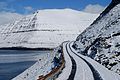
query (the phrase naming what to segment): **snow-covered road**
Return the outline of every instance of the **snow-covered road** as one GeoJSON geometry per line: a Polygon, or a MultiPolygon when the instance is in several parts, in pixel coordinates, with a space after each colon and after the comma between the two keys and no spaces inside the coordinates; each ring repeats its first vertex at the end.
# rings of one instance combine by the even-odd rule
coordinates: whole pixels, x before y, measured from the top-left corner
{"type": "Polygon", "coordinates": [[[83,60],[91,70],[94,80],[103,80],[100,75],[98,71],[86,60],[80,56],[71,49],[70,42],[67,46],[68,48],[66,49],[70,49],[68,50],[72,52],[69,52],[73,54],[70,54],[78,57],[79,57],[80,61],[82,58],[82,62],[83,60]]]}
{"type": "Polygon", "coordinates": [[[65,67],[60,75],[57,80],[62,80],[60,79],[65,80],[120,80],[120,76],[108,70],[104,67],[95,61],[91,59],[90,58],[77,53],[71,46],[72,46],[72,42],[65,42],[67,43],[63,43],[63,50],[65,58],[66,63],[65,67]],[[63,77],[64,76],[66,77],[63,77]]]}
{"type": "Polygon", "coordinates": [[[72,62],[72,66],[71,73],[69,76],[68,80],[72,80],[76,77],[75,76],[77,69],[77,65],[75,60],[70,54],[67,48],[67,43],[65,47],[66,47],[66,50],[72,62]]]}

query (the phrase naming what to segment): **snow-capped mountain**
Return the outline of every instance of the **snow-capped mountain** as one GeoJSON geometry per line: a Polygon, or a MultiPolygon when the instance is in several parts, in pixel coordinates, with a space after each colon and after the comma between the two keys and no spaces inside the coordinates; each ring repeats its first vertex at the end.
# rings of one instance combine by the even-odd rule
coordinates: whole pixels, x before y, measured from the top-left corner
{"type": "Polygon", "coordinates": [[[88,56],[94,59],[100,63],[101,64],[108,68],[108,69],[113,71],[119,74],[120,74],[120,0],[113,0],[110,4],[93,23],[84,31],[78,36],[73,46],[77,51],[78,49],[78,52],[82,52],[83,54],[88,56]]]}
{"type": "Polygon", "coordinates": [[[5,25],[1,25],[0,28],[0,47],[21,47],[38,48],[53,48],[57,46],[63,42],[63,41],[70,40],[74,40],[79,34],[80,33],[94,21],[92,20],[95,20],[98,15],[99,14],[92,14],[83,12],[70,9],[51,9],[46,10],[39,10],[33,14],[27,16],[18,21],[13,22],[15,23],[10,23],[5,25]]]}

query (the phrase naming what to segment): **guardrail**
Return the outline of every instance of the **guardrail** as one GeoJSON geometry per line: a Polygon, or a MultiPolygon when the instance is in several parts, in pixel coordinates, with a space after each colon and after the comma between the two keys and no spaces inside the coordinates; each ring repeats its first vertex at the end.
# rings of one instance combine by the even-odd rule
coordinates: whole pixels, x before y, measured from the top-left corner
{"type": "MultiPolygon", "coordinates": [[[[42,75],[38,77],[40,78],[36,80],[55,80],[59,75],[62,71],[65,66],[65,63],[63,51],[62,51],[62,55],[61,53],[62,57],[62,59],[61,64],[52,70],[51,72],[44,76],[42,75]]],[[[61,49],[63,50],[63,48],[61,49]]]]}

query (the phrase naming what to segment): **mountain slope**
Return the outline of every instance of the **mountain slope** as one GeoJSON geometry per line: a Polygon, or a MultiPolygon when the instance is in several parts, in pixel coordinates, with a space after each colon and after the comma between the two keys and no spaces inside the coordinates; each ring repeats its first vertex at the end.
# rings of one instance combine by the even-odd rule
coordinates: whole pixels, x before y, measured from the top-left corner
{"type": "Polygon", "coordinates": [[[1,25],[0,28],[0,47],[21,47],[38,48],[53,48],[57,46],[63,42],[63,41],[70,40],[74,40],[78,35],[78,34],[91,24],[93,21],[98,15],[99,14],[91,14],[83,12],[70,9],[55,9],[49,10],[50,9],[46,10],[39,10],[33,14],[27,16],[16,22],[5,25],[1,25]]]}
{"type": "Polygon", "coordinates": [[[81,34],[77,37],[76,41],[73,46],[73,47],[81,52],[81,51],[85,53],[83,54],[86,55],[94,59],[109,69],[119,74],[120,74],[120,44],[119,46],[120,42],[120,0],[113,0],[109,6],[107,7],[105,11],[103,11],[99,17],[92,23],[90,27],[89,27],[81,34]]]}

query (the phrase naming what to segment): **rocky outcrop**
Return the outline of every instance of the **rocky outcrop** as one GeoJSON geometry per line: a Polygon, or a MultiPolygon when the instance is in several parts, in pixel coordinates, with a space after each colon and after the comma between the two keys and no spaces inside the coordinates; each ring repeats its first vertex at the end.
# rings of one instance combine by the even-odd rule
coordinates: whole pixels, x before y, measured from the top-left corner
{"type": "Polygon", "coordinates": [[[110,4],[108,6],[100,15],[91,25],[92,25],[96,23],[98,21],[104,16],[113,8],[118,4],[120,3],[120,0],[112,0],[110,4]]]}
{"type": "Polygon", "coordinates": [[[119,46],[120,42],[120,0],[113,0],[110,4],[100,15],[85,31],[78,36],[74,44],[73,43],[73,47],[78,50],[80,54],[81,53],[85,55],[90,57],[98,62],[103,65],[110,70],[115,72],[119,74],[120,74],[120,44],[119,46]]]}

